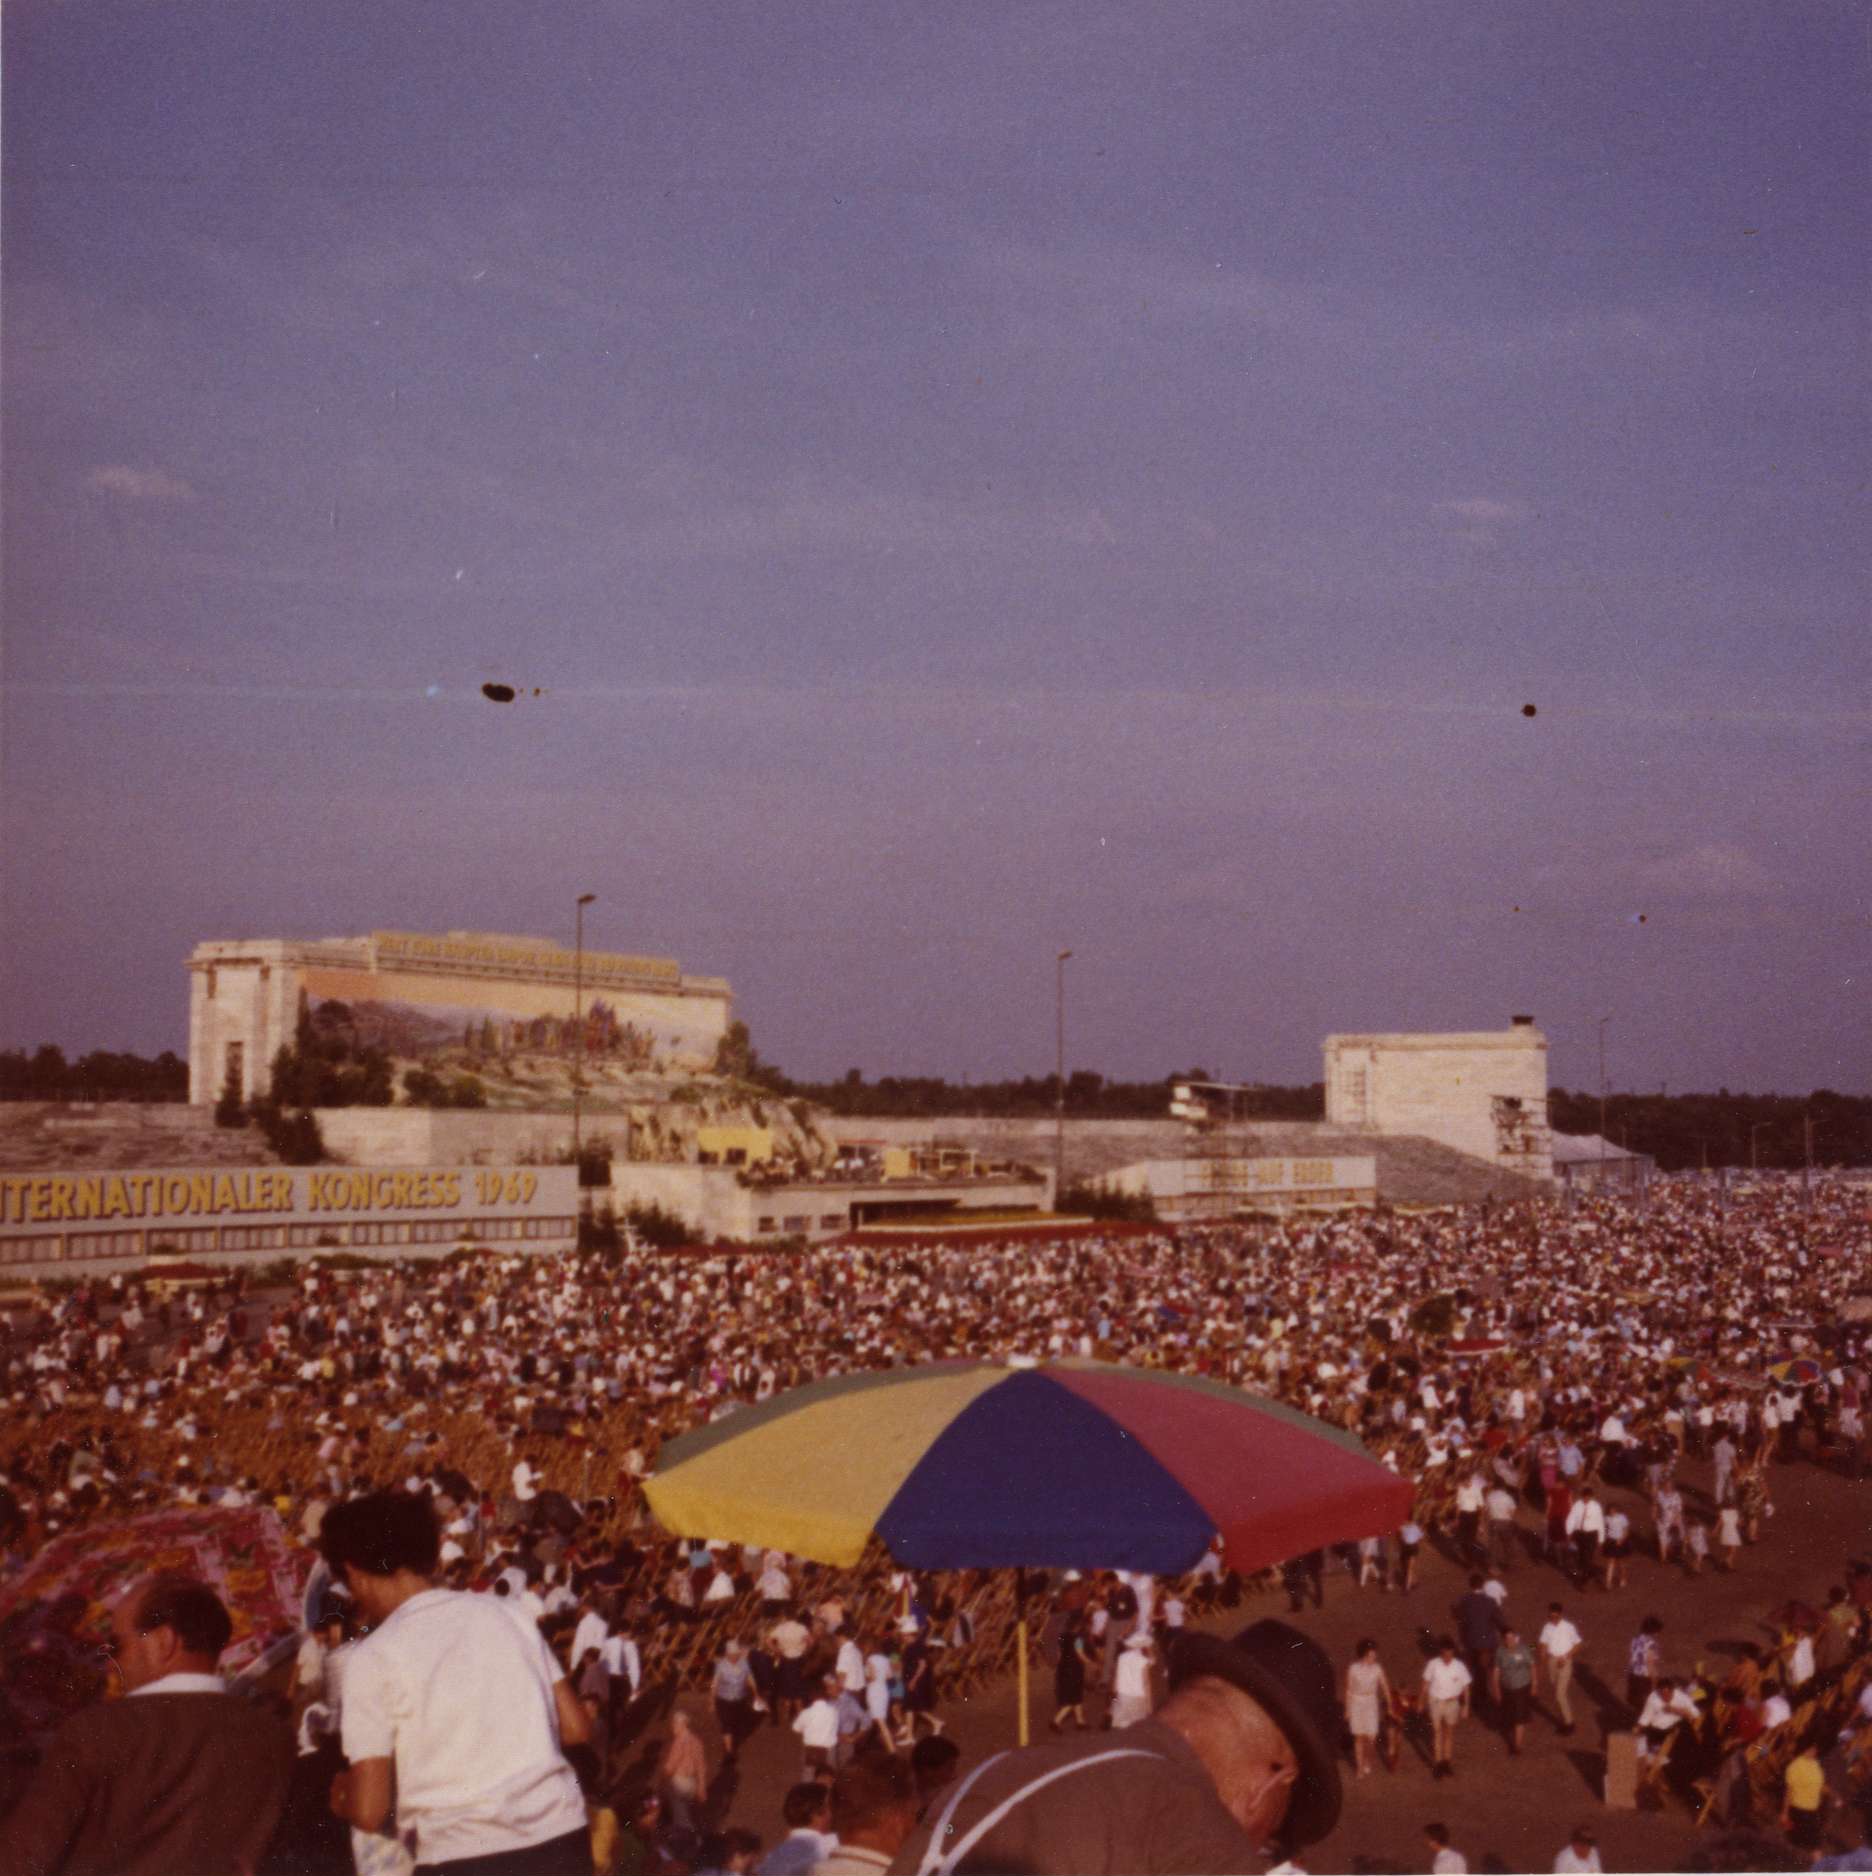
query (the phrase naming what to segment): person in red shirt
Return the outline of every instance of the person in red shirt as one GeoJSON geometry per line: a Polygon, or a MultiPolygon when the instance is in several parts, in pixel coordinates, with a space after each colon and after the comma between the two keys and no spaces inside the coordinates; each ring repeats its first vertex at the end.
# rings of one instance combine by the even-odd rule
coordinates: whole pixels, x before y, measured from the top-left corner
{"type": "Polygon", "coordinates": [[[1731,1711],[1728,1722],[1727,1734],[1730,1744],[1745,1746],[1759,1737],[1763,1729],[1762,1707],[1759,1691],[1750,1690],[1731,1711]]]}
{"type": "Polygon", "coordinates": [[[1549,1561],[1560,1562],[1567,1542],[1566,1525],[1573,1503],[1572,1490],[1564,1480],[1557,1480],[1546,1492],[1546,1547],[1549,1561]]]}

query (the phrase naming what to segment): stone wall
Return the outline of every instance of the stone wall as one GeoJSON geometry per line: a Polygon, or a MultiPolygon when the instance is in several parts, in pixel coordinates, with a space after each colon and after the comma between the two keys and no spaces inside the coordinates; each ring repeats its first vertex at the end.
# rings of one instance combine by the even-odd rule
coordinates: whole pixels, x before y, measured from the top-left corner
{"type": "Polygon", "coordinates": [[[1436,1034],[1329,1035],[1323,1048],[1327,1125],[1436,1140],[1479,1159],[1543,1180],[1553,1176],[1547,1119],[1547,1039],[1531,1022],[1519,1022],[1504,1031],[1436,1034]]]}
{"type": "MultiPolygon", "coordinates": [[[[524,1161],[551,1162],[571,1152],[572,1124],[570,1113],[515,1113],[485,1110],[400,1107],[352,1107],[315,1110],[321,1136],[330,1157],[359,1166],[466,1165],[524,1161]]],[[[611,1143],[615,1156],[623,1157],[628,1129],[614,1117],[585,1115],[580,1138],[589,1148],[611,1143]]]]}

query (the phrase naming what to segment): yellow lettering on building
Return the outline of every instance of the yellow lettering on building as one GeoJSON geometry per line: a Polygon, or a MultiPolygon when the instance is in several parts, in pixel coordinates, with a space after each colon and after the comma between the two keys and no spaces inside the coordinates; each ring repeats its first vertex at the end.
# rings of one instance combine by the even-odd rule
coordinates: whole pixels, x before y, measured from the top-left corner
{"type": "Polygon", "coordinates": [[[43,1176],[34,1178],[30,1183],[28,1191],[27,1223],[47,1223],[50,1192],[50,1181],[43,1176]]]}
{"type": "Polygon", "coordinates": [[[231,1175],[223,1174],[217,1176],[214,1182],[213,1208],[216,1212],[238,1210],[239,1202],[234,1180],[231,1175]]]}
{"type": "Polygon", "coordinates": [[[399,1172],[392,1175],[390,1205],[395,1208],[406,1209],[412,1205],[411,1191],[412,1180],[410,1174],[399,1172]]]}
{"type": "Polygon", "coordinates": [[[0,1216],[8,1223],[24,1221],[26,1181],[18,1177],[9,1177],[0,1181],[0,1216]]]}
{"type": "Polygon", "coordinates": [[[187,1205],[175,1209],[206,1215],[215,1212],[213,1175],[193,1175],[189,1181],[189,1193],[187,1205]]]}
{"type": "Polygon", "coordinates": [[[447,1172],[436,1175],[442,1190],[441,1204],[451,1207],[459,1206],[461,1202],[461,1185],[460,1174],[455,1172],[447,1172]]]}
{"type": "Polygon", "coordinates": [[[97,1177],[82,1177],[77,1180],[74,1198],[74,1217],[81,1222],[99,1218],[102,1199],[102,1181],[97,1177]]]}
{"type": "Polygon", "coordinates": [[[56,1176],[51,1180],[50,1211],[50,1221],[66,1221],[72,1217],[72,1201],[74,1193],[74,1181],[68,1177],[56,1176]]]}
{"type": "Polygon", "coordinates": [[[162,1210],[175,1214],[185,1213],[189,1209],[190,1181],[185,1175],[168,1175],[162,1181],[162,1210]]]}
{"type": "Polygon", "coordinates": [[[139,1217],[146,1216],[150,1210],[153,1194],[157,1200],[157,1209],[160,1214],[160,1181],[156,1175],[145,1173],[127,1175],[127,1182],[133,1215],[139,1217]]]}

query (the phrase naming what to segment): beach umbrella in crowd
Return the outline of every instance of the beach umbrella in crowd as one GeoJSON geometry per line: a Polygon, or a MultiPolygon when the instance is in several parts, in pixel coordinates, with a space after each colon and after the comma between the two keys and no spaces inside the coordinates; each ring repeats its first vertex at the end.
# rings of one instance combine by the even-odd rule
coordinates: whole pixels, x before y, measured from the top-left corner
{"type": "Polygon", "coordinates": [[[297,1643],[311,1554],[290,1544],[279,1517],[268,1507],[181,1506],[125,1520],[83,1526],[57,1537],[0,1587],[0,1699],[31,1731],[50,1725],[95,1696],[102,1677],[101,1641],[108,1602],[137,1579],[160,1569],[199,1577],[215,1590],[230,1613],[234,1631],[219,1665],[227,1676],[259,1674],[297,1643]]]}
{"type": "Polygon", "coordinates": [[[1797,1385],[1805,1386],[1821,1379],[1823,1371],[1819,1363],[1808,1357],[1792,1357],[1779,1360],[1769,1365],[1768,1372],[1776,1380],[1797,1385]]]}
{"type": "MultiPolygon", "coordinates": [[[[770,1546],[843,1568],[857,1564],[875,1536],[900,1564],[919,1569],[1078,1567],[1178,1574],[1191,1569],[1218,1537],[1230,1566],[1246,1573],[1331,1543],[1392,1531],[1410,1514],[1414,1487],[1374,1460],[1355,1437],[1283,1404],[1196,1376],[1077,1359],[1037,1365],[957,1361],[836,1377],[793,1390],[667,1443],[644,1493],[660,1522],[674,1534],[770,1546]]],[[[1026,1652],[1023,1627],[1019,1660],[1025,1737],[1026,1652]]]]}
{"type": "Polygon", "coordinates": [[[1447,1351],[1452,1357],[1473,1359],[1488,1354],[1498,1352],[1510,1346],[1507,1339],[1499,1337],[1456,1338],[1447,1344],[1447,1351]]]}
{"type": "Polygon", "coordinates": [[[1085,1360],[1022,1367],[985,1362],[948,1362],[834,1378],[797,1389],[669,1442],[645,1491],[654,1512],[672,1533],[776,1546],[799,1556],[846,1567],[858,1562],[874,1534],[899,1562],[914,1568],[1050,1567],[1125,1568],[1171,1575],[1191,1569],[1218,1536],[1230,1566],[1248,1572],[1326,1544],[1393,1530],[1409,1513],[1413,1487],[1374,1460],[1355,1437],[1284,1405],[1201,1377],[1085,1360]]]}

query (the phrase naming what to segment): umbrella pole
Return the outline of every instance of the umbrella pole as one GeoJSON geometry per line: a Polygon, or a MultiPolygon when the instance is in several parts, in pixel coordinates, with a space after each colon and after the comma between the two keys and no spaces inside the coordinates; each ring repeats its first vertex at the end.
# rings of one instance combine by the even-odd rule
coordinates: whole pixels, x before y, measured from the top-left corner
{"type": "Polygon", "coordinates": [[[1025,1747],[1029,1744],[1029,1674],[1027,1625],[1024,1613],[1017,1622],[1018,1746],[1025,1747]]]}

